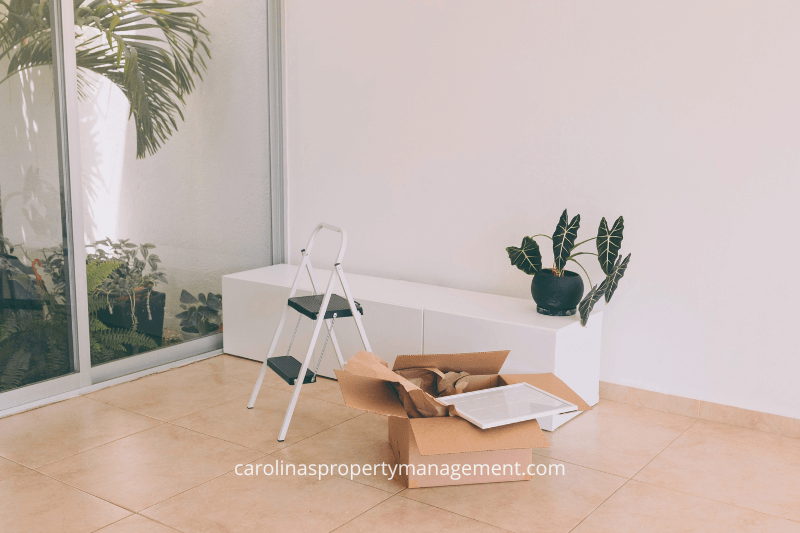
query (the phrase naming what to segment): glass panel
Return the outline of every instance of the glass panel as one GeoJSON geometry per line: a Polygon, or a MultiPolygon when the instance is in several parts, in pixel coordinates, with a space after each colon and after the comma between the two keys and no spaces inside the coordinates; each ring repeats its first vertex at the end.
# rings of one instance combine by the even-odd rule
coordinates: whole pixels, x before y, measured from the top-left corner
{"type": "Polygon", "coordinates": [[[83,83],[80,110],[85,232],[88,255],[87,272],[89,283],[93,365],[103,364],[222,331],[221,275],[269,264],[269,203],[268,154],[266,2],[246,0],[233,9],[226,2],[205,2],[200,5],[162,2],[155,11],[148,2],[119,3],[112,12],[102,7],[105,3],[84,2],[76,14],[77,62],[83,83]],[[116,20],[110,40],[108,28],[116,20]]]}
{"type": "Polygon", "coordinates": [[[39,4],[23,0],[0,2],[0,392],[74,372],[71,336],[72,321],[68,299],[64,260],[66,230],[63,216],[64,194],[59,173],[59,154],[52,60],[52,38],[47,3],[39,4]]]}

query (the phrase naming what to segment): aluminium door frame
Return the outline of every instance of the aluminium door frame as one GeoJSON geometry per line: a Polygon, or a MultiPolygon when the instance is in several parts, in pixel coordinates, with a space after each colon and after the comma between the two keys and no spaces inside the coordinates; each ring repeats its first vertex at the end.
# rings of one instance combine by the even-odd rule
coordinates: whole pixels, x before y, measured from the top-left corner
{"type": "Polygon", "coordinates": [[[71,373],[0,393],[0,411],[46,398],[60,395],[92,384],[91,372],[88,304],[87,291],[85,260],[86,252],[83,246],[83,220],[78,111],[77,76],[74,30],[74,11],[69,0],[52,0],[51,5],[53,59],[52,65],[57,137],[59,176],[61,195],[61,211],[63,246],[65,250],[65,281],[71,317],[71,326],[68,338],[73,369],[71,373]]]}

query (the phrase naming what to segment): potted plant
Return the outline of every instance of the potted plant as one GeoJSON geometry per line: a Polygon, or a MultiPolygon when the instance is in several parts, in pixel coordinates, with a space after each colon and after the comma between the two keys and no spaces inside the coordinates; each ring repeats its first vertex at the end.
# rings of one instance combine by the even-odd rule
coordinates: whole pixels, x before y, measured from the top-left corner
{"type": "Polygon", "coordinates": [[[605,217],[601,220],[597,236],[575,244],[580,223],[580,215],[576,215],[570,222],[565,208],[553,236],[539,234],[524,238],[520,247],[511,246],[506,248],[511,263],[527,274],[532,276],[531,293],[537,304],[537,312],[547,315],[560,316],[574,315],[579,309],[581,324],[585,326],[594,305],[602,296],[609,303],[629,263],[630,253],[623,260],[619,253],[623,237],[624,220],[621,215],[609,230],[605,217]],[[587,271],[575,257],[582,255],[596,255],[606,277],[598,285],[593,285],[587,271]],[[544,237],[552,240],[554,262],[552,268],[543,269],[541,253],[535,237],[544,237]],[[579,274],[565,269],[569,261],[577,264],[585,274],[591,288],[584,298],[584,284],[579,274]],[[596,252],[576,251],[578,247],[592,240],[596,241],[596,252]]]}
{"type": "Polygon", "coordinates": [[[180,326],[183,333],[204,335],[222,331],[222,295],[209,292],[207,295],[200,293],[196,298],[186,290],[182,290],[180,297],[180,306],[184,310],[175,317],[181,320],[180,326]]]}
{"type": "Polygon", "coordinates": [[[111,271],[109,275],[94,289],[93,294],[104,299],[105,305],[97,311],[97,317],[102,323],[111,328],[132,329],[148,335],[158,341],[162,339],[166,294],[153,290],[159,282],[167,283],[164,273],[158,270],[159,257],[149,252],[156,246],[149,243],[138,245],[130,243],[128,239],[113,241],[109,238],[88,245],[95,252],[87,254],[87,263],[119,262],[119,266],[111,271]]]}

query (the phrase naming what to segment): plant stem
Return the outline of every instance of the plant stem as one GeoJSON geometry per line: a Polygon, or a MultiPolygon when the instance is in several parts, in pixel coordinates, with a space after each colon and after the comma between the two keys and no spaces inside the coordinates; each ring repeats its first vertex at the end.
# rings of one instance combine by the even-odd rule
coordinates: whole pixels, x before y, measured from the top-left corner
{"type": "Polygon", "coordinates": [[[597,237],[593,237],[588,239],[587,239],[573,246],[573,250],[574,249],[583,244],[592,240],[596,240],[597,237]]]}
{"type": "Polygon", "coordinates": [[[597,253],[591,252],[578,252],[578,253],[570,255],[568,258],[568,260],[573,258],[579,255],[592,255],[597,256],[597,253]]]}
{"type": "Polygon", "coordinates": [[[594,287],[592,285],[591,279],[584,267],[576,260],[571,258],[567,259],[571,261],[572,261],[579,265],[580,267],[584,272],[584,273],[589,281],[590,287],[594,287]]]}

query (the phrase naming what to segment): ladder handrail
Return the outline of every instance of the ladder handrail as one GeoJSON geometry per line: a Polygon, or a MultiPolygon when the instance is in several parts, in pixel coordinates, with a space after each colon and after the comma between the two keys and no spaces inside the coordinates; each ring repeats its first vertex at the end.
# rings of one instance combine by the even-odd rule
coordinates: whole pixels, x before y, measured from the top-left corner
{"type": "Polygon", "coordinates": [[[317,225],[312,233],[304,250],[306,254],[310,253],[315,237],[323,228],[331,231],[341,233],[341,241],[339,251],[337,255],[336,263],[341,263],[344,255],[347,243],[347,236],[345,231],[338,227],[323,222],[317,225]]]}

